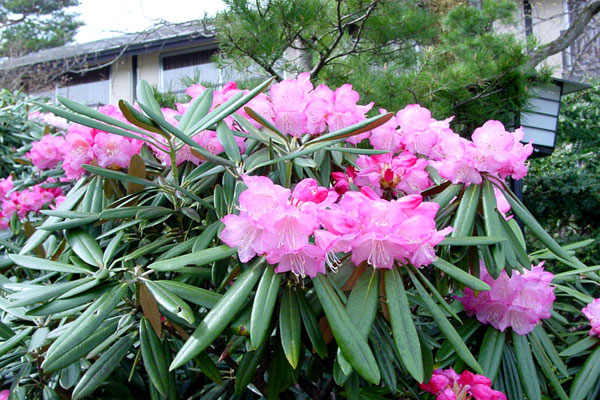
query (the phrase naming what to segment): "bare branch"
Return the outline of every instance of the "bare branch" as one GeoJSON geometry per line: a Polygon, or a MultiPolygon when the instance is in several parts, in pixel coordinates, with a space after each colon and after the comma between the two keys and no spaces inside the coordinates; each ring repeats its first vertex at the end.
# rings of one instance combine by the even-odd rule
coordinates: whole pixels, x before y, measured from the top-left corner
{"type": "Polygon", "coordinates": [[[586,5],[575,18],[570,27],[556,39],[546,44],[541,46],[536,50],[530,54],[529,66],[534,67],[547,58],[566,49],[568,47],[583,33],[586,26],[594,16],[600,12],[600,0],[593,0],[586,4],[586,5]]]}

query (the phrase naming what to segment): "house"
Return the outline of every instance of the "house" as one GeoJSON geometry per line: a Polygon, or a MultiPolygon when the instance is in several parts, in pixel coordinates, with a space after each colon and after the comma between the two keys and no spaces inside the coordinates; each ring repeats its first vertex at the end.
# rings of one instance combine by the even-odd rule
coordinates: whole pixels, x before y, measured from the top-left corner
{"type": "Polygon", "coordinates": [[[203,82],[213,82],[217,84],[229,80],[225,75],[226,71],[218,69],[211,61],[211,57],[217,50],[217,43],[213,30],[198,22],[191,22],[182,24],[164,25],[145,32],[127,35],[81,44],[77,44],[44,50],[21,57],[6,60],[0,64],[0,72],[20,69],[36,66],[56,69],[67,77],[43,91],[35,93],[53,98],[58,94],[91,106],[114,103],[121,99],[125,99],[131,102],[136,96],[136,85],[139,80],[145,80],[162,91],[182,92],[185,88],[181,81],[181,77],[199,75],[203,82]]]}
{"type": "MultiPolygon", "coordinates": [[[[80,44],[71,45],[50,49],[0,62],[0,73],[34,67],[42,70],[50,66],[66,79],[52,80],[50,87],[29,91],[54,98],[57,93],[88,105],[115,103],[120,99],[133,100],[136,96],[136,84],[142,78],[161,91],[181,92],[186,88],[180,78],[197,75],[204,82],[211,82],[217,85],[242,77],[239,73],[226,69],[219,69],[210,59],[217,51],[218,45],[213,28],[197,21],[182,24],[164,25],[145,32],[80,44]]],[[[524,38],[533,35],[543,44],[555,39],[567,28],[574,13],[580,9],[585,0],[514,0],[518,6],[515,20],[520,22],[512,25],[494,27],[500,31],[508,31],[524,38]]],[[[600,65],[597,61],[600,50],[589,54],[590,35],[598,48],[597,33],[600,29],[591,24],[591,33],[587,33],[567,51],[549,57],[545,63],[553,67],[557,78],[569,78],[600,74],[600,65]]],[[[473,5],[481,4],[482,0],[469,0],[473,5]]],[[[253,71],[246,71],[246,77],[253,71]]]]}

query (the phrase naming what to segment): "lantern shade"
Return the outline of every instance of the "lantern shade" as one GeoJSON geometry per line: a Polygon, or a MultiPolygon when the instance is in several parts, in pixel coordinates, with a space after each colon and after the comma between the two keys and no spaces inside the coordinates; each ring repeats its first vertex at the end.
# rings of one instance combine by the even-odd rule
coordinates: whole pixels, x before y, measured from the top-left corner
{"type": "Polygon", "coordinates": [[[541,84],[530,89],[531,96],[525,109],[526,111],[520,114],[516,125],[524,128],[524,134],[523,143],[532,143],[534,148],[533,156],[537,157],[550,155],[554,150],[558,125],[558,120],[560,109],[561,96],[583,90],[592,87],[583,83],[559,79],[554,79],[551,83],[545,84],[541,84]]]}

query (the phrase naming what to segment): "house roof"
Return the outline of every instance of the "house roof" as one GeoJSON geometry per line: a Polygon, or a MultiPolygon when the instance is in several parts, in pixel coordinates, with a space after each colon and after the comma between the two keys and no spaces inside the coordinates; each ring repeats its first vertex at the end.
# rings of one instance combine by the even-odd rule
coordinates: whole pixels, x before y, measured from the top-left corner
{"type": "Polygon", "coordinates": [[[121,36],[85,43],[68,45],[44,50],[15,58],[9,58],[0,63],[0,70],[4,70],[73,58],[79,59],[83,62],[90,64],[105,62],[127,56],[199,44],[209,45],[216,42],[214,28],[197,21],[191,21],[185,23],[164,25],[150,28],[143,32],[127,34],[121,36]]]}

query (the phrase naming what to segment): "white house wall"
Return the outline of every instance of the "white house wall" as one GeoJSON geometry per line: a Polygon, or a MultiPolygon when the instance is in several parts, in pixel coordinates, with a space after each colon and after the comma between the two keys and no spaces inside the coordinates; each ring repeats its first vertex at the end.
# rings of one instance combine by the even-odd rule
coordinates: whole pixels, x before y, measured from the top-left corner
{"type": "Polygon", "coordinates": [[[147,81],[151,86],[155,86],[160,88],[160,76],[161,70],[159,56],[159,52],[153,53],[142,54],[138,55],[138,79],[147,81]]]}
{"type": "Polygon", "coordinates": [[[132,80],[133,78],[131,57],[128,57],[121,59],[111,65],[110,76],[110,104],[117,104],[120,99],[123,99],[131,102],[133,98],[133,84],[132,80]]]}
{"type": "MultiPolygon", "coordinates": [[[[540,41],[540,43],[547,43],[559,37],[563,31],[567,29],[565,22],[563,0],[532,0],[533,33],[540,41]]],[[[553,72],[554,77],[562,77],[563,61],[562,54],[558,53],[548,58],[544,63],[554,68],[553,72]]]]}

